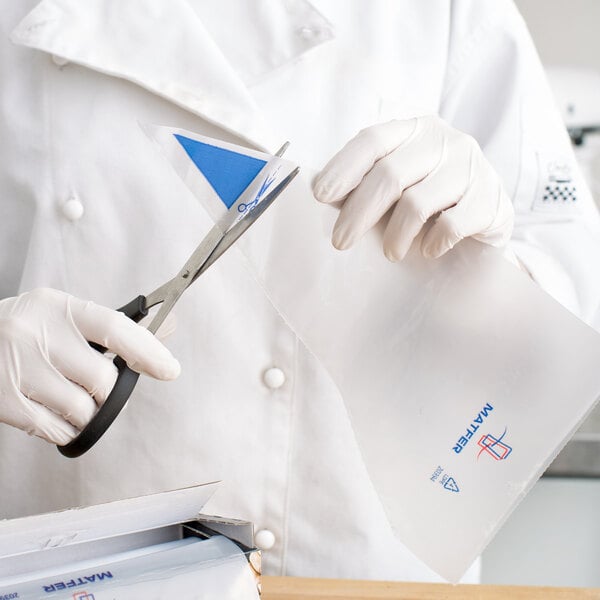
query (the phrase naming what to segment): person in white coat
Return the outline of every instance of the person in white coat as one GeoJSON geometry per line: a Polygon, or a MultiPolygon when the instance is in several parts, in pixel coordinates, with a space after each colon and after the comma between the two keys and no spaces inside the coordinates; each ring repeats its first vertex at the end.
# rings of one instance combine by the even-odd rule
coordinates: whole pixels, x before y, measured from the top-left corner
{"type": "Polygon", "coordinates": [[[324,169],[314,182],[315,197],[322,202],[343,201],[332,242],[341,250],[350,247],[390,209],[394,208],[381,244],[388,259],[401,261],[429,216],[440,214],[420,245],[424,254],[436,258],[466,236],[501,247],[548,292],[583,318],[593,323],[600,294],[594,263],[600,252],[600,222],[590,197],[578,177],[571,150],[525,26],[511,2],[494,0],[417,1],[267,0],[127,0],[23,0],[5,2],[0,20],[0,297],[0,419],[11,426],[0,429],[1,517],[8,517],[146,493],[218,479],[225,482],[204,510],[253,520],[266,574],[417,580],[438,579],[395,538],[363,464],[340,395],[323,367],[283,320],[239,252],[232,252],[176,307],[181,328],[168,342],[171,353],[146,331],[109,309],[160,283],[177,270],[210,222],[206,213],[141,133],[137,121],[166,124],[272,152],[288,138],[291,156],[309,173],[324,169]],[[87,346],[87,340],[98,341],[123,355],[133,367],[161,380],[178,377],[168,384],[143,377],[131,403],[94,451],[75,461],[63,458],[46,442],[65,443],[77,433],[113,386],[114,366],[87,346]]]}

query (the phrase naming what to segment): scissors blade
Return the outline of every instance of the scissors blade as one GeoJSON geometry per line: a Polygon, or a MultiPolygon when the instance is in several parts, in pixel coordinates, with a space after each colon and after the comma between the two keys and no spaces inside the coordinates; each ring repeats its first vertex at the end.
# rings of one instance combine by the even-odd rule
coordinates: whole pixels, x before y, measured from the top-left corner
{"type": "Polygon", "coordinates": [[[289,174],[272,190],[264,197],[262,201],[245,216],[228,230],[222,237],[197,273],[193,277],[192,282],[194,281],[222,256],[258,219],[277,198],[298,174],[300,169],[297,167],[289,174]]]}
{"type": "Polygon", "coordinates": [[[300,169],[297,167],[269,192],[258,205],[233,225],[224,233],[219,225],[214,225],[176,276],[146,296],[146,309],[161,303],[160,308],[147,328],[150,332],[155,333],[185,290],[220,257],[255,222],[283,191],[296,176],[300,169]]]}
{"type": "Polygon", "coordinates": [[[148,326],[148,330],[155,334],[166,317],[183,293],[196,278],[199,270],[217,246],[224,235],[220,227],[215,224],[191,255],[177,275],[169,281],[158,288],[146,297],[146,309],[160,303],[160,308],[148,326]]]}
{"type": "MultiPolygon", "coordinates": [[[[178,274],[175,279],[186,280],[183,289],[189,286],[196,279],[206,261],[229,231],[239,222],[239,207],[248,202],[248,193],[252,199],[256,192],[252,190],[252,183],[238,198],[228,211],[225,217],[215,224],[198,247],[189,258],[178,274]]],[[[260,171],[253,182],[264,177],[264,173],[270,171],[273,160],[282,156],[289,146],[289,142],[286,142],[260,171]]],[[[291,179],[285,178],[286,183],[282,187],[276,186],[280,190],[270,202],[284,189],[291,179]]],[[[259,206],[270,197],[269,193],[255,208],[259,206]]],[[[245,220],[250,215],[246,213],[241,220],[245,220]]],[[[255,211],[251,208],[250,213],[255,211]]]]}

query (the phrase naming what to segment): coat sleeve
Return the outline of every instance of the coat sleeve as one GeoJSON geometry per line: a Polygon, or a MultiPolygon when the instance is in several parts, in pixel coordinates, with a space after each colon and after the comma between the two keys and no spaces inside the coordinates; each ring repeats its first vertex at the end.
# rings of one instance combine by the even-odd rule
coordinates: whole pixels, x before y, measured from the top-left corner
{"type": "Polygon", "coordinates": [[[453,125],[476,138],[488,159],[500,174],[515,206],[515,227],[511,244],[515,252],[534,280],[557,300],[590,324],[600,327],[600,217],[590,192],[581,177],[568,136],[546,80],[542,66],[525,24],[511,0],[456,0],[452,3],[448,62],[440,110],[440,115],[453,125]]]}

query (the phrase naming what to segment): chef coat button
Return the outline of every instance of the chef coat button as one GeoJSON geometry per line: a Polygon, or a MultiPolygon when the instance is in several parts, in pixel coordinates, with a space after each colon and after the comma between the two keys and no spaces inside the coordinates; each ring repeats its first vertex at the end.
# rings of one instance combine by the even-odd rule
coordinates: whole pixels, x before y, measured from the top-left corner
{"type": "Polygon", "coordinates": [[[62,208],[62,212],[64,217],[71,221],[77,221],[83,216],[84,212],[84,208],[82,204],[78,199],[72,197],[63,204],[62,208]]]}
{"type": "Polygon", "coordinates": [[[273,532],[267,529],[263,529],[256,532],[254,537],[254,541],[256,546],[259,550],[267,550],[271,549],[274,545],[276,540],[273,532]]]}
{"type": "Polygon", "coordinates": [[[286,378],[284,372],[280,369],[276,367],[273,367],[266,370],[263,375],[263,379],[264,383],[268,388],[272,389],[276,389],[281,387],[285,382],[286,378]]]}
{"type": "Polygon", "coordinates": [[[65,58],[54,54],[50,57],[54,63],[55,64],[60,67],[67,65],[70,61],[65,58]]]}
{"type": "Polygon", "coordinates": [[[319,36],[320,31],[314,27],[305,26],[300,28],[297,32],[300,37],[305,40],[310,40],[314,39],[319,36]]]}

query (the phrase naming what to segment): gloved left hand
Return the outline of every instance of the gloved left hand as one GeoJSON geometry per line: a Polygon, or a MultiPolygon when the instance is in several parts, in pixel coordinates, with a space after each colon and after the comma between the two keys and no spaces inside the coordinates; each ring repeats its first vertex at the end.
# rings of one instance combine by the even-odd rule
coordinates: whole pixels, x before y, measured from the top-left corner
{"type": "Polygon", "coordinates": [[[438,213],[438,217],[422,239],[421,250],[425,257],[440,257],[462,239],[470,236],[482,242],[501,247],[506,245],[512,233],[514,217],[513,206],[492,166],[488,163],[474,138],[451,127],[438,117],[428,116],[407,120],[397,120],[376,125],[363,130],[332,158],[314,182],[314,194],[319,201],[328,203],[344,200],[332,237],[333,246],[342,250],[350,247],[394,205],[383,239],[385,256],[394,261],[403,259],[428,219],[438,213]]]}

